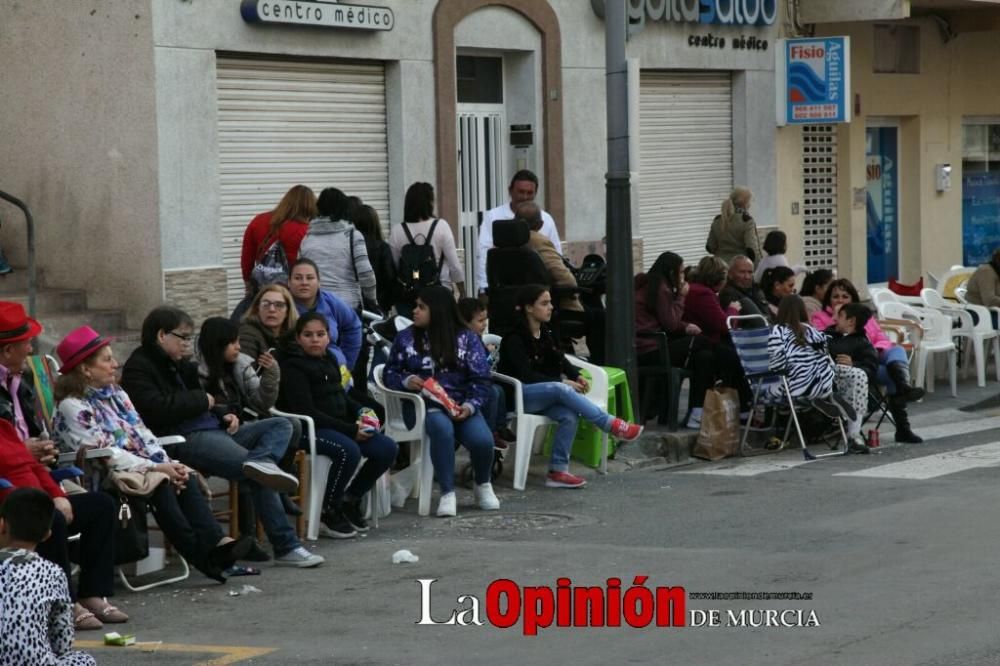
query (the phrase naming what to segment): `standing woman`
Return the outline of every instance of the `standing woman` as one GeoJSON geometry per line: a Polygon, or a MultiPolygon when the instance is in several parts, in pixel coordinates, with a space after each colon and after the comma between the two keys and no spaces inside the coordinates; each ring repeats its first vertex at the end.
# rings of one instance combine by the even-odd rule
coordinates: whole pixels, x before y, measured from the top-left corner
{"type": "Polygon", "coordinates": [[[376,298],[379,309],[387,314],[394,304],[396,281],[396,269],[391,248],[383,238],[380,220],[376,210],[372,207],[367,205],[361,205],[354,211],[353,218],[354,226],[364,237],[369,260],[375,274],[376,286],[376,298]]]}
{"type": "MultiPolygon", "coordinates": [[[[392,228],[389,241],[394,263],[400,269],[400,259],[403,247],[410,244],[422,245],[429,244],[433,247],[435,259],[439,268],[439,284],[450,291],[457,286],[461,297],[465,295],[464,280],[464,269],[458,258],[454,237],[447,221],[436,217],[434,213],[435,194],[433,186],[424,182],[417,182],[410,186],[405,195],[403,223],[392,228]]],[[[397,311],[404,316],[408,316],[414,304],[413,295],[398,294],[397,311]]]]}
{"type": "Polygon", "coordinates": [[[333,463],[328,476],[320,520],[325,528],[319,534],[335,538],[349,538],[368,530],[360,505],[361,499],[395,460],[398,448],[395,442],[382,434],[365,429],[360,423],[364,406],[350,398],[343,388],[337,363],[327,347],[329,333],[327,321],[320,313],[310,312],[299,318],[295,328],[295,339],[286,339],[277,356],[282,369],[279,405],[281,409],[311,417],[316,423],[316,454],[328,456],[333,463]],[[358,465],[363,455],[366,460],[358,471],[358,465]]]}
{"type": "MultiPolygon", "coordinates": [[[[659,362],[659,351],[655,333],[666,333],[668,354],[673,367],[691,369],[691,384],[689,395],[690,421],[700,423],[705,393],[714,380],[714,356],[705,338],[701,337],[701,327],[684,321],[685,300],[691,286],[683,278],[683,259],[675,253],[663,252],[647,273],[638,275],[635,281],[635,294],[636,348],[639,366],[653,365],[659,362]]],[[[668,395],[664,394],[660,411],[661,421],[666,418],[668,395]]]]}
{"type": "Polygon", "coordinates": [[[276,240],[280,243],[290,266],[297,258],[301,242],[308,230],[310,220],[317,216],[316,197],[311,189],[303,185],[295,185],[285,194],[275,209],[259,214],[253,218],[244,233],[241,255],[241,268],[248,295],[262,285],[250,285],[252,268],[276,240]]]}
{"type": "Polygon", "coordinates": [[[321,288],[320,272],[316,264],[310,259],[300,258],[291,266],[289,286],[299,316],[311,311],[316,311],[325,317],[329,326],[329,349],[337,357],[339,364],[349,370],[354,367],[360,354],[362,343],[362,327],[360,319],[352,308],[331,292],[321,288]]]}
{"type": "Polygon", "coordinates": [[[482,414],[483,406],[492,399],[491,374],[487,352],[478,335],[467,327],[460,315],[451,290],[440,286],[432,286],[420,290],[413,313],[413,325],[400,332],[395,339],[384,372],[384,383],[390,389],[420,392],[424,381],[433,377],[450,398],[460,406],[460,412],[453,417],[435,402],[428,405],[426,424],[433,470],[440,486],[441,496],[437,511],[438,516],[456,516],[456,497],[454,489],[455,445],[457,440],[469,450],[475,479],[474,497],[482,510],[498,510],[500,505],[491,484],[494,443],[491,431],[482,414]]]}
{"type": "Polygon", "coordinates": [[[356,230],[349,220],[353,206],[347,196],[337,188],[326,188],[321,193],[317,202],[318,216],[310,222],[308,231],[302,241],[299,257],[314,260],[325,288],[358,312],[364,303],[376,303],[376,278],[369,260],[364,236],[356,230]]]}
{"type": "Polygon", "coordinates": [[[146,427],[124,390],[115,381],[119,365],[110,348],[111,339],[102,337],[90,327],[84,326],[73,331],[60,342],[56,350],[62,364],[55,389],[58,410],[53,422],[55,434],[64,446],[74,451],[86,446],[109,448],[112,454],[107,464],[111,471],[130,474],[152,488],[145,498],[153,512],[158,524],[174,547],[202,573],[218,582],[225,582],[223,571],[248,553],[252,543],[249,537],[236,541],[224,535],[201,488],[201,483],[192,469],[168,456],[153,433],[146,427]]]}
{"type": "Polygon", "coordinates": [[[761,261],[762,257],[761,245],[755,221],[749,212],[752,194],[747,187],[736,187],[722,204],[720,214],[714,218],[706,244],[706,251],[720,258],[728,264],[736,255],[746,255],[755,265],[761,261]]]}
{"type": "MultiPolygon", "coordinates": [[[[546,486],[557,488],[578,488],[586,485],[585,479],[569,473],[569,457],[579,418],[584,418],[596,427],[620,440],[629,441],[637,439],[644,428],[611,415],[581,395],[590,391],[589,381],[567,360],[549,326],[553,310],[552,299],[547,287],[542,285],[526,285],[519,290],[516,301],[518,315],[516,327],[504,337],[501,344],[498,371],[523,382],[524,408],[526,412],[547,416],[558,423],[553,443],[546,486]]],[[[517,444],[530,447],[530,442],[517,444]]]]}

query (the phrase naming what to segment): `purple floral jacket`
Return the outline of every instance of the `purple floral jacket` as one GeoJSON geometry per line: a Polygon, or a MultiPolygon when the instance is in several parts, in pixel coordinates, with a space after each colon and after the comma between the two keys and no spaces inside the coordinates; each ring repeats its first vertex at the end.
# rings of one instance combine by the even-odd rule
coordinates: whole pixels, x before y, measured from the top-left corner
{"type": "MultiPolygon", "coordinates": [[[[433,376],[457,403],[470,405],[474,411],[480,411],[487,400],[491,398],[491,375],[488,354],[480,338],[472,330],[465,329],[458,336],[456,343],[458,368],[437,368],[429,355],[418,353],[414,345],[415,327],[411,326],[397,334],[384,370],[384,382],[389,389],[406,390],[405,381],[410,375],[425,379],[433,376]]],[[[430,345],[426,332],[421,332],[424,337],[424,349],[429,349],[430,345]]]]}

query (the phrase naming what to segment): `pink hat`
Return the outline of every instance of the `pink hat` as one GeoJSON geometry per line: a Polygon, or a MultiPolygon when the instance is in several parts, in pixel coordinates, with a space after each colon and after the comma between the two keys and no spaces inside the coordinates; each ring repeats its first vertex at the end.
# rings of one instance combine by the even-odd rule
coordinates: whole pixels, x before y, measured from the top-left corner
{"type": "Polygon", "coordinates": [[[114,342],[114,338],[104,338],[93,329],[88,326],[81,326],[68,334],[59,344],[56,349],[56,353],[61,363],[60,374],[65,374],[69,372],[100,349],[114,342]]]}

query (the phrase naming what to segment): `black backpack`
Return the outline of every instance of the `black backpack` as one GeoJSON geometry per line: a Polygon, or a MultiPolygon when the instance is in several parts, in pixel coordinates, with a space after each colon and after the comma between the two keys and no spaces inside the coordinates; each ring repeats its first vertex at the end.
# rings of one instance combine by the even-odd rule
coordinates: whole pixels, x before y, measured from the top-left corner
{"type": "Polygon", "coordinates": [[[432,223],[428,232],[422,244],[416,242],[408,227],[406,222],[402,223],[403,229],[409,242],[401,248],[397,279],[400,289],[400,295],[404,300],[412,302],[423,287],[441,285],[440,274],[444,259],[443,252],[440,260],[436,259],[431,240],[439,219],[435,219],[432,223]]]}

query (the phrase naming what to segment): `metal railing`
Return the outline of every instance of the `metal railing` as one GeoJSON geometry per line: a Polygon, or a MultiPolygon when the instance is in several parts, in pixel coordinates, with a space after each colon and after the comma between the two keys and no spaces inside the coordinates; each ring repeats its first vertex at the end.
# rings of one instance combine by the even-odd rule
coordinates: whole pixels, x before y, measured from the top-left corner
{"type": "Polygon", "coordinates": [[[35,242],[35,234],[33,218],[26,204],[19,199],[5,192],[0,189],[0,200],[6,201],[20,209],[26,221],[27,237],[28,288],[28,312],[30,317],[35,317],[36,313],[37,282],[36,271],[35,242]]]}

